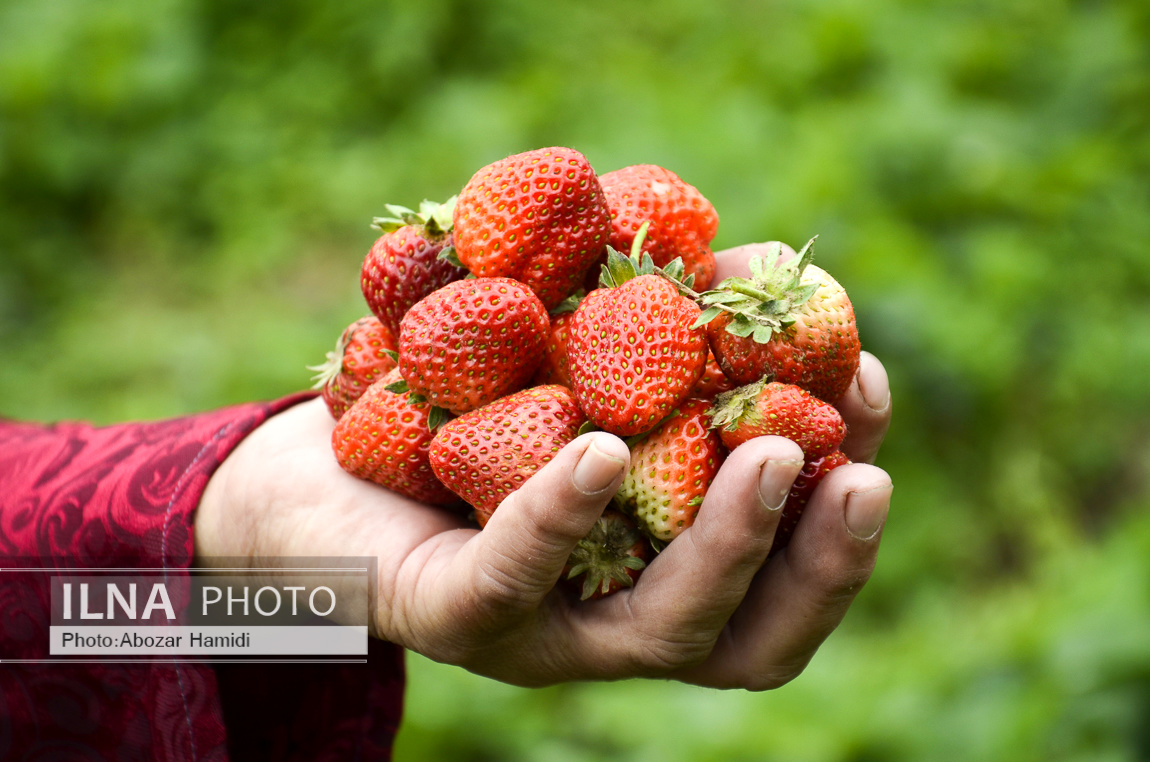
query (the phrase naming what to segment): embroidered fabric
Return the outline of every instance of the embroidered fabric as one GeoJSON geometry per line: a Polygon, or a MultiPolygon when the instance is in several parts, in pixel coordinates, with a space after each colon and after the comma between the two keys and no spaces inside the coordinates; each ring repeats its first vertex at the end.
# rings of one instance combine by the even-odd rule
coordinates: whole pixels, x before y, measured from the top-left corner
{"type": "MultiPolygon", "coordinates": [[[[8,660],[48,659],[49,598],[48,573],[4,571],[0,583],[0,759],[166,760],[172,761],[388,759],[402,710],[403,652],[393,644],[371,641],[367,665],[211,665],[203,663],[99,664],[27,664],[8,660]]],[[[0,420],[0,568],[164,568],[178,574],[193,563],[193,514],[211,474],[245,436],[269,417],[313,395],[298,394],[270,403],[254,403],[165,421],[97,427],[75,422],[46,426],[0,420]]]]}

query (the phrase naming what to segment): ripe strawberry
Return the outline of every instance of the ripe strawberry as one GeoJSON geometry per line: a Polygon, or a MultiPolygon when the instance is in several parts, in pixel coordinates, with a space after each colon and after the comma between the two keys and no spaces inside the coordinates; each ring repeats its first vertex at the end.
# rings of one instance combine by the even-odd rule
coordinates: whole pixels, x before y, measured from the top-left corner
{"type": "Polygon", "coordinates": [[[650,559],[651,545],[637,528],[634,522],[616,510],[607,508],[587,536],[580,540],[570,555],[564,573],[568,585],[578,590],[582,600],[601,598],[633,585],[650,559]]]}
{"type": "Polygon", "coordinates": [[[439,481],[433,472],[429,460],[429,450],[433,435],[427,422],[432,409],[429,403],[413,403],[408,393],[398,394],[387,390],[385,386],[399,379],[399,369],[394,370],[369,388],[338,421],[332,434],[333,451],[341,467],[356,477],[369,480],[415,500],[434,505],[450,505],[458,502],[458,498],[439,481]]]}
{"type": "Polygon", "coordinates": [[[795,480],[786,500],[768,557],[773,556],[788,544],[804,510],[815,489],[825,476],[833,469],[851,462],[841,451],[836,450],[818,459],[808,459],[804,466],[795,480]]]}
{"type": "Polygon", "coordinates": [[[573,313],[567,312],[560,314],[551,314],[551,327],[542,362],[536,372],[532,382],[533,385],[557,384],[570,388],[571,384],[569,373],[568,347],[570,324],[573,313]]]}
{"type": "Polygon", "coordinates": [[[443,426],[430,446],[430,462],[435,473],[443,483],[474,507],[480,527],[484,526],[503,499],[521,486],[536,471],[551,460],[560,449],[575,438],[586,419],[569,390],[562,386],[546,385],[523,390],[465,414],[443,426]]]}
{"type": "Polygon", "coordinates": [[[704,496],[724,459],[719,437],[710,427],[709,401],[692,399],[687,401],[653,431],[631,448],[631,465],[614,499],[614,504],[628,515],[634,517],[643,531],[656,540],[666,542],[676,537],[693,524],[704,496]]]}
{"type": "Polygon", "coordinates": [[[589,266],[599,258],[606,246],[610,220],[598,178],[582,153],[568,148],[557,147],[539,149],[505,158],[479,170],[461,191],[454,213],[454,238],[457,257],[474,274],[481,277],[503,276],[519,280],[536,292],[548,310],[556,306],[578,286],[589,266]]]}
{"type": "Polygon", "coordinates": [[[703,373],[707,355],[706,338],[700,329],[692,326],[700,310],[690,299],[680,295],[673,279],[682,275],[681,263],[669,265],[666,271],[670,278],[655,274],[649,254],[639,256],[635,245],[630,258],[609,249],[610,261],[604,273],[607,288],[597,289],[584,298],[571,321],[568,348],[571,386],[582,408],[597,425],[614,434],[629,436],[651,429],[686,398],[703,373]]]}
{"type": "Polygon", "coordinates": [[[650,221],[650,226],[642,249],[650,254],[656,266],[663,267],[677,257],[682,258],[687,274],[694,275],[696,289],[703,290],[710,286],[715,270],[715,257],[709,245],[717,231],[719,220],[715,208],[698,190],[667,169],[654,165],[633,165],[600,176],[612,223],[609,244],[621,251],[628,251],[643,222],[650,221]]]}
{"type": "Polygon", "coordinates": [[[760,381],[723,394],[718,397],[712,410],[712,425],[717,428],[724,444],[729,450],[757,436],[772,435],[786,437],[799,445],[807,459],[821,457],[837,449],[845,436],[845,425],[838,411],[832,406],[816,398],[796,385],[773,382],[760,381]]]}
{"type": "Polygon", "coordinates": [[[692,390],[690,396],[695,398],[712,400],[720,394],[734,389],[736,384],[729,379],[722,370],[714,356],[713,352],[708,351],[708,356],[703,375],[692,390]]]}
{"type": "Polygon", "coordinates": [[[401,206],[387,205],[387,210],[394,216],[374,218],[373,226],[385,232],[375,243],[364,259],[361,276],[361,288],[369,308],[395,336],[399,336],[401,319],[409,308],[429,294],[449,283],[463,278],[468,272],[440,256],[443,251],[452,247],[451,217],[455,202],[454,197],[441,206],[425,200],[418,213],[401,206]]]}
{"type": "Polygon", "coordinates": [[[828,273],[811,264],[813,238],[797,257],[779,265],[776,255],[750,260],[751,279],[729,278],[716,289],[701,295],[705,309],[698,324],[706,324],[710,345],[724,372],[738,384],[747,384],[763,378],[797,384],[825,401],[834,402],[848,390],[859,365],[860,346],[853,308],[845,290],[828,273]]]}
{"type": "Polygon", "coordinates": [[[426,297],[408,311],[402,322],[399,343],[399,368],[409,389],[437,406],[458,414],[468,412],[522,388],[528,383],[541,360],[550,328],[549,317],[541,302],[525,285],[508,278],[479,278],[453,282],[426,297]]]}
{"type": "Polygon", "coordinates": [[[322,396],[333,417],[338,420],[349,407],[374,383],[397,366],[393,356],[397,348],[395,335],[375,317],[364,317],[354,322],[345,329],[336,345],[335,351],[327,353],[327,361],[322,365],[308,368],[317,372],[314,388],[322,389],[322,396]]]}

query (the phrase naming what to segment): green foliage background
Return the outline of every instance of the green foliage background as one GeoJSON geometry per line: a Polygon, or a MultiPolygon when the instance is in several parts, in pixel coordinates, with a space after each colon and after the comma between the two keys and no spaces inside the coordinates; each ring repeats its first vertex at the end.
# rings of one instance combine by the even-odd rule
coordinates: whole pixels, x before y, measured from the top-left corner
{"type": "Polygon", "coordinates": [[[0,414],[44,420],[77,417],[103,422],[172,415],[299,390],[345,324],[364,313],[357,268],[373,237],[366,222],[386,204],[450,196],[482,165],[508,154],[555,143],[581,149],[601,172],[637,162],[674,169],[713,200],[722,218],[717,247],[777,237],[797,245],[819,232],[819,259],[853,294],[864,344],[890,368],[896,417],[880,461],[896,481],[895,497],[877,572],[847,619],[799,680],[771,694],[720,693],[655,682],[517,690],[412,656],[408,715],[396,756],[402,760],[1130,760],[1150,758],[1150,36],[1150,5],[1138,0],[858,0],[535,2],[524,0],[309,3],[302,0],[2,0],[0,25],[0,414]]]}

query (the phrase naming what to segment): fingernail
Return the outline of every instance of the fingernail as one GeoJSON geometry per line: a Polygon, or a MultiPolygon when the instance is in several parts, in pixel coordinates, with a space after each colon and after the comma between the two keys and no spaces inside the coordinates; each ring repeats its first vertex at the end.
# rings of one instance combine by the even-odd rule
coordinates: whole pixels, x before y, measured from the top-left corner
{"type": "Polygon", "coordinates": [[[623,460],[601,452],[592,441],[582,455],[573,472],[572,479],[575,487],[580,491],[588,495],[597,493],[608,487],[615,480],[623,466],[623,460]]]}
{"type": "Polygon", "coordinates": [[[769,511],[779,511],[784,505],[794,480],[800,470],[804,464],[802,460],[782,460],[767,460],[761,468],[758,487],[761,503],[769,511]]]}
{"type": "Polygon", "coordinates": [[[855,538],[861,540],[870,540],[877,534],[887,515],[893,485],[888,484],[865,491],[848,493],[845,508],[845,520],[848,531],[855,538]]]}
{"type": "Polygon", "coordinates": [[[864,355],[864,360],[860,365],[858,380],[860,393],[865,405],[874,411],[880,413],[885,412],[891,401],[889,381],[884,368],[875,359],[864,355]]]}

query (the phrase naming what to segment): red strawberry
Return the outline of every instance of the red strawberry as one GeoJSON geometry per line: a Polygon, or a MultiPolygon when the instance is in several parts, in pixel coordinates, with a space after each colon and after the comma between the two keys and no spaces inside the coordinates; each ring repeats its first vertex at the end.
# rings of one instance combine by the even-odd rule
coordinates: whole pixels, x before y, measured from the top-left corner
{"type": "Polygon", "coordinates": [[[695,398],[712,400],[719,394],[732,390],[736,385],[723,372],[712,352],[709,351],[707,360],[703,374],[692,391],[690,396],[695,398]]]}
{"type": "Polygon", "coordinates": [[[327,353],[327,362],[322,365],[308,368],[317,372],[315,388],[322,389],[322,396],[333,417],[338,420],[349,407],[374,383],[397,366],[393,356],[397,348],[395,336],[376,317],[364,317],[353,323],[345,329],[337,343],[335,351],[327,353]]]}
{"type": "Polygon", "coordinates": [[[410,307],[434,291],[449,283],[463,278],[468,271],[439,256],[451,246],[451,216],[455,201],[454,197],[441,206],[425,200],[418,213],[404,207],[390,205],[386,207],[393,217],[376,217],[372,226],[385,232],[375,243],[364,259],[361,277],[361,287],[369,308],[395,335],[399,335],[402,317],[410,307]]]}
{"type": "Polygon", "coordinates": [[[650,559],[651,546],[632,521],[618,511],[608,508],[599,519],[587,536],[580,540],[569,557],[564,575],[569,584],[579,591],[582,600],[601,598],[633,585],[650,559]]]}
{"type": "Polygon", "coordinates": [[[695,277],[695,288],[702,291],[710,286],[715,270],[715,257],[709,245],[717,231],[719,220],[715,208],[698,190],[667,169],[654,165],[633,165],[602,175],[600,179],[612,221],[610,244],[620,251],[628,251],[642,224],[649,220],[650,226],[642,248],[651,255],[656,266],[663,267],[677,257],[683,260],[686,273],[695,277]]]}
{"type": "Polygon", "coordinates": [[[569,374],[568,347],[570,322],[574,313],[566,312],[558,315],[552,314],[550,332],[542,362],[537,370],[532,383],[534,385],[557,384],[571,388],[571,382],[569,374]]]}
{"type": "Polygon", "coordinates": [[[460,194],[454,213],[454,238],[457,257],[473,273],[482,277],[511,277],[528,285],[550,310],[577,288],[589,266],[599,258],[606,246],[610,221],[599,180],[583,155],[569,148],[553,147],[514,155],[483,168],[472,177],[460,194]]]}
{"type": "Polygon", "coordinates": [[[631,465],[614,499],[614,503],[626,514],[634,517],[643,531],[658,541],[670,541],[692,525],[706,492],[724,459],[719,438],[710,427],[709,401],[692,399],[686,402],[664,422],[631,448],[631,465]]]}
{"type": "Polygon", "coordinates": [[[836,450],[822,457],[807,461],[795,480],[784,505],[777,530],[768,556],[774,555],[788,544],[804,510],[815,489],[825,476],[833,469],[851,462],[841,451],[836,450]]]}
{"type": "Polygon", "coordinates": [[[373,384],[339,420],[332,434],[333,451],[341,467],[356,477],[369,480],[410,498],[433,505],[450,505],[458,502],[458,498],[436,478],[429,461],[429,450],[433,435],[427,423],[431,407],[428,403],[412,403],[409,395],[390,392],[384,387],[400,378],[398,369],[394,369],[377,383],[373,384]]]}
{"type": "Polygon", "coordinates": [[[426,297],[408,311],[402,322],[399,344],[399,367],[408,388],[437,406],[459,414],[475,409],[522,388],[528,383],[541,360],[550,328],[549,317],[541,302],[526,286],[508,278],[479,278],[453,282],[426,297]]]}
{"type": "Polygon", "coordinates": [[[716,399],[712,414],[713,426],[719,430],[723,442],[730,450],[757,436],[776,435],[790,439],[800,446],[806,459],[819,458],[837,449],[845,436],[845,425],[837,410],[796,385],[761,381],[723,394],[716,399]]]}
{"type": "Polygon", "coordinates": [[[547,385],[523,390],[465,414],[443,426],[436,435],[430,449],[430,464],[440,480],[475,508],[479,526],[484,526],[503,499],[516,490],[536,471],[551,460],[560,449],[578,436],[579,429],[586,419],[569,390],[563,386],[547,385]]]}
{"type": "Polygon", "coordinates": [[[738,384],[747,384],[763,378],[797,384],[825,401],[834,402],[847,391],[859,366],[860,346],[853,308],[845,290],[826,272],[811,264],[813,238],[797,257],[779,265],[776,255],[751,259],[751,279],[731,278],[701,297],[705,308],[699,324],[706,323],[710,345],[724,372],[738,384]]]}
{"type": "MultiPolygon", "coordinates": [[[[673,280],[654,273],[649,255],[625,257],[610,248],[610,261],[604,276],[609,287],[591,292],[580,304],[571,321],[568,355],[572,388],[587,416],[603,429],[625,437],[651,429],[686,398],[703,373],[707,355],[706,339],[701,330],[692,326],[700,310],[690,299],[681,296],[673,280]]],[[[668,266],[667,273],[673,278],[683,274],[680,262],[677,267],[668,266]]]]}

